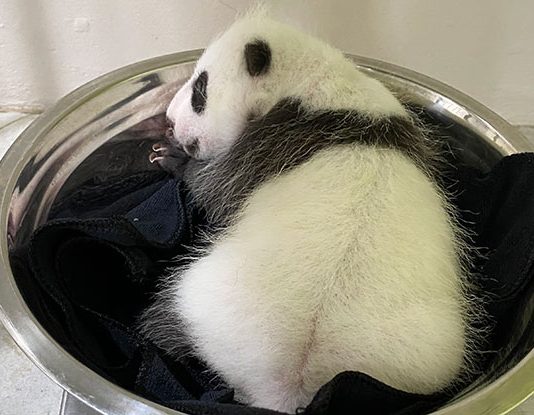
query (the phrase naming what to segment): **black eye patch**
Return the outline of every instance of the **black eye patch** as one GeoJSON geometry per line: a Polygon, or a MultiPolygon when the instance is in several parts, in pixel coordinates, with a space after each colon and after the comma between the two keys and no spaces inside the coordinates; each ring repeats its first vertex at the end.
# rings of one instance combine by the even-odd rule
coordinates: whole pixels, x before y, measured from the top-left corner
{"type": "Polygon", "coordinates": [[[192,91],[191,102],[192,107],[195,113],[200,114],[205,110],[207,99],[207,94],[208,74],[205,70],[198,75],[198,76],[193,85],[192,91]]]}

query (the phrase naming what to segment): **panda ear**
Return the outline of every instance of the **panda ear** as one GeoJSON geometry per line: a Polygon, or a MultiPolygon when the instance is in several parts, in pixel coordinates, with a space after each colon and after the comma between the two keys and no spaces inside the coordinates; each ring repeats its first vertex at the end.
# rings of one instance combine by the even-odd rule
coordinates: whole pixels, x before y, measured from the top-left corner
{"type": "Polygon", "coordinates": [[[268,44],[262,40],[255,40],[246,44],[244,50],[244,54],[248,73],[253,77],[265,74],[269,69],[271,61],[271,50],[268,44]]]}

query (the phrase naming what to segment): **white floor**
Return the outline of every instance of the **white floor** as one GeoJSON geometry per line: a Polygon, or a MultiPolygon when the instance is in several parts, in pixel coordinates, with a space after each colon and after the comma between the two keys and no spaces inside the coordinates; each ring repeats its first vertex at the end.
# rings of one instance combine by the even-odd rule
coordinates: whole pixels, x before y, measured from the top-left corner
{"type": "MultiPolygon", "coordinates": [[[[63,398],[63,390],[43,374],[22,352],[16,345],[0,323],[0,415],[67,415],[82,415],[86,413],[80,408],[66,410],[63,398]]],[[[13,113],[0,113],[0,159],[14,140],[36,116],[13,113]]],[[[534,397],[530,399],[510,413],[514,415],[534,415],[534,397]]],[[[521,127],[522,132],[534,141],[534,126],[532,127],[521,127]]]]}

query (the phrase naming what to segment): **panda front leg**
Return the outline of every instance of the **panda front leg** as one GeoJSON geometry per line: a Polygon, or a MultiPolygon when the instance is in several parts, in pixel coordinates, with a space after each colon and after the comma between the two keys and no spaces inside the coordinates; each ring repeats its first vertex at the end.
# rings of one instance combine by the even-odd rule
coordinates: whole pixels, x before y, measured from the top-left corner
{"type": "Polygon", "coordinates": [[[160,168],[176,177],[182,177],[186,164],[190,161],[190,157],[179,147],[168,139],[163,141],[158,141],[152,145],[152,152],[148,155],[149,162],[157,164],[160,168]]]}

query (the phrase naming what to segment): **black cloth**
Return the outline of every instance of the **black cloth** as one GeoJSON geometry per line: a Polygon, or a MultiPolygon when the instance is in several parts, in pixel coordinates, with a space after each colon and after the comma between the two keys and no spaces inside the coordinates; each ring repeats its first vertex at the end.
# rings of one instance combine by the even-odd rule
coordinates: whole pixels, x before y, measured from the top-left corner
{"type": "MultiPolygon", "coordinates": [[[[207,226],[201,212],[194,208],[183,182],[159,172],[144,172],[104,181],[90,180],[55,206],[50,215],[51,220],[35,232],[29,245],[20,247],[11,255],[14,273],[27,303],[40,322],[67,351],[93,370],[123,387],[163,405],[192,414],[275,414],[268,410],[242,406],[233,400],[233,391],[214,376],[201,362],[189,357],[176,362],[169,359],[152,344],[138,335],[135,329],[137,316],[148,305],[158,279],[169,265],[178,263],[200,228],[207,226]]],[[[512,322],[526,302],[531,301],[534,268],[534,154],[521,154],[505,158],[489,172],[460,165],[449,173],[445,180],[447,186],[451,189],[463,223],[473,232],[475,245],[486,249],[475,262],[477,284],[489,299],[485,305],[494,323],[487,350],[499,350],[513,339],[526,350],[532,346],[532,339],[512,332],[512,322]]],[[[361,373],[347,372],[338,375],[318,392],[310,405],[298,412],[309,415],[342,414],[346,413],[396,415],[427,413],[445,402],[454,391],[427,396],[398,391],[361,373]]],[[[499,356],[491,355],[483,364],[489,368],[499,356]]]]}

